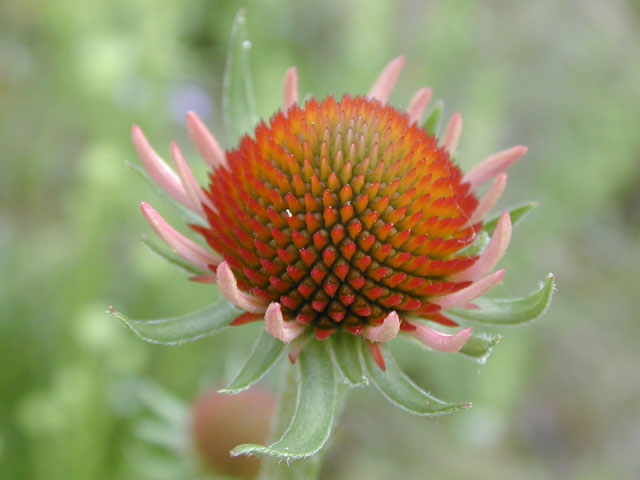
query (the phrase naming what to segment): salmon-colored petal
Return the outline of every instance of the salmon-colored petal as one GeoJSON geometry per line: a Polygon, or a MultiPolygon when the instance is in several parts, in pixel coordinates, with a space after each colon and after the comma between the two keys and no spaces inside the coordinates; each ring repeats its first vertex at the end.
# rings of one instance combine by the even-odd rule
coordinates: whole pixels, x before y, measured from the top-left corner
{"type": "Polygon", "coordinates": [[[290,343],[300,335],[306,328],[294,321],[286,322],[283,317],[280,304],[276,302],[271,302],[267,308],[265,314],[265,330],[271,335],[285,343],[290,343]]]}
{"type": "Polygon", "coordinates": [[[419,122],[432,96],[432,89],[428,87],[424,87],[417,91],[409,103],[407,110],[410,119],[410,123],[419,122]]]}
{"type": "Polygon", "coordinates": [[[454,153],[457,147],[462,130],[462,116],[458,113],[454,113],[451,117],[448,123],[444,133],[442,141],[442,145],[450,154],[454,153]]]}
{"type": "Polygon", "coordinates": [[[223,261],[218,266],[216,270],[217,280],[220,291],[223,297],[241,309],[251,313],[264,313],[266,305],[262,301],[239,290],[235,276],[227,262],[223,261]]]}
{"type": "Polygon", "coordinates": [[[433,299],[431,302],[439,305],[443,310],[460,306],[465,304],[485,294],[499,284],[504,275],[504,269],[501,269],[475,282],[471,285],[459,291],[433,299]]]}
{"type": "Polygon", "coordinates": [[[194,111],[189,111],[186,115],[187,128],[190,136],[200,154],[208,165],[215,169],[221,166],[227,168],[227,163],[225,154],[218,142],[194,111]]]}
{"type": "Polygon", "coordinates": [[[405,56],[399,56],[387,64],[379,75],[366,96],[376,99],[385,104],[403,68],[405,60],[405,56]]]}
{"type": "Polygon", "coordinates": [[[413,336],[429,347],[439,352],[454,353],[460,350],[468,340],[471,334],[471,328],[465,328],[460,330],[453,334],[444,334],[418,321],[408,321],[416,328],[408,334],[413,336]]]}
{"type": "Polygon", "coordinates": [[[503,172],[520,158],[525,155],[528,149],[524,146],[516,146],[509,149],[490,155],[469,171],[463,178],[463,182],[467,182],[471,184],[472,189],[485,182],[491,178],[503,172]]]}
{"type": "Polygon", "coordinates": [[[507,173],[502,173],[497,176],[484,197],[479,203],[472,215],[469,221],[469,225],[473,225],[483,220],[496,204],[500,198],[506,186],[507,177],[507,173]]]}
{"type": "Polygon", "coordinates": [[[209,265],[216,265],[222,260],[219,256],[199,245],[183,235],[170,226],[154,208],[145,202],[140,204],[143,215],[151,226],[162,239],[178,254],[195,265],[206,269],[209,265]]]}
{"type": "Polygon", "coordinates": [[[506,252],[511,238],[512,230],[511,220],[509,214],[506,210],[499,219],[490,241],[483,253],[473,265],[467,269],[450,276],[449,280],[457,282],[468,281],[475,281],[482,277],[492,270],[502,258],[506,252]]]}
{"type": "Polygon", "coordinates": [[[396,311],[393,311],[385,317],[381,325],[373,326],[368,326],[364,328],[363,335],[366,339],[372,342],[386,342],[396,337],[400,329],[400,319],[396,311]]]}
{"type": "Polygon", "coordinates": [[[295,67],[291,67],[285,72],[284,85],[284,109],[287,110],[296,103],[298,102],[298,81],[297,70],[295,67]]]}
{"type": "Polygon", "coordinates": [[[153,181],[177,201],[189,208],[193,208],[191,202],[178,176],[153,149],[142,131],[137,125],[133,125],[131,129],[131,134],[134,146],[142,164],[149,174],[153,181]]]}
{"type": "Polygon", "coordinates": [[[182,184],[192,204],[192,209],[204,216],[205,214],[202,205],[203,203],[216,212],[215,208],[195,179],[190,168],[185,159],[176,142],[172,142],[171,147],[171,151],[178,174],[182,184]]]}

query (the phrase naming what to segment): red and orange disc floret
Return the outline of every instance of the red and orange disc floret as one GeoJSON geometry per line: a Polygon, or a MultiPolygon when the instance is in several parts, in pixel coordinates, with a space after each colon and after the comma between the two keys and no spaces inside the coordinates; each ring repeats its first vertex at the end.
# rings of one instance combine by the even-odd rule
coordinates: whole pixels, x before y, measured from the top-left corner
{"type": "MultiPolygon", "coordinates": [[[[226,152],[228,168],[216,167],[210,174],[210,184],[206,194],[216,210],[203,205],[209,226],[191,225],[228,263],[236,277],[240,289],[266,301],[280,303],[285,318],[315,327],[318,338],[324,338],[340,326],[357,335],[367,326],[380,324],[389,313],[396,311],[402,316],[427,318],[446,325],[457,324],[439,313],[440,308],[431,299],[469,286],[471,281],[453,282],[446,277],[469,268],[478,258],[458,253],[472,242],[482,223],[471,225],[470,218],[479,203],[446,149],[437,147],[437,140],[396,108],[369,98],[345,96],[338,102],[331,96],[322,101],[310,100],[302,107],[294,105],[286,112],[277,112],[268,123],[259,124],[253,137],[243,136],[237,149],[226,152]]],[[[402,320],[401,328],[415,328],[402,320]]]]}

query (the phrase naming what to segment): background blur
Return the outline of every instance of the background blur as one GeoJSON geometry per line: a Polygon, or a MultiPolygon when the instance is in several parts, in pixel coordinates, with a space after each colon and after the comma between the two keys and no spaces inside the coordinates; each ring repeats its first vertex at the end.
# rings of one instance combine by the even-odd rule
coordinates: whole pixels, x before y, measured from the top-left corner
{"type": "Polygon", "coordinates": [[[497,295],[521,295],[533,290],[549,270],[556,274],[559,290],[546,317],[527,327],[500,330],[505,336],[485,367],[461,357],[426,353],[400,341],[395,349],[412,378],[446,400],[474,401],[472,410],[436,419],[414,417],[390,406],[372,387],[353,392],[328,452],[323,479],[469,479],[632,479],[640,473],[640,321],[640,133],[640,5],[636,0],[452,1],[443,2],[359,0],[301,1],[249,0],[244,2],[193,0],[178,2],[143,0],[4,0],[0,5],[0,473],[2,479],[102,479],[173,478],[178,455],[140,440],[139,423],[148,413],[134,387],[150,380],[183,402],[192,402],[198,394],[231,378],[249,349],[258,326],[238,327],[213,338],[174,348],[143,344],[103,311],[111,304],[138,318],[164,317],[198,309],[212,301],[217,288],[186,281],[180,273],[145,250],[138,235],[151,232],[138,210],[140,200],[152,201],[172,221],[171,213],[124,161],[137,162],[129,137],[130,123],[140,123],[159,152],[168,157],[169,141],[178,140],[202,179],[205,171],[186,135],[182,114],[197,109],[213,130],[222,133],[219,111],[223,70],[234,13],[245,5],[253,48],[251,61],[259,114],[267,118],[281,103],[281,79],[287,66],[298,65],[301,91],[315,94],[365,93],[382,66],[399,53],[407,54],[406,68],[390,101],[403,107],[416,89],[428,84],[446,104],[446,115],[460,110],[466,119],[458,157],[465,170],[487,154],[522,142],[531,150],[511,171],[503,205],[538,199],[542,205],[517,229],[504,264],[508,273],[497,295]]]}

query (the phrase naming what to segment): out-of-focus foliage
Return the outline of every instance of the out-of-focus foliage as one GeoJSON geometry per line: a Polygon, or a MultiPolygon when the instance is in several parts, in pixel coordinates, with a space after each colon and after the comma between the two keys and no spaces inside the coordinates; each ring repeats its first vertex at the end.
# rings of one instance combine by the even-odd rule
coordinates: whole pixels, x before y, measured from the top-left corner
{"type": "MultiPolygon", "coordinates": [[[[365,92],[379,69],[393,56],[405,52],[410,60],[391,101],[404,106],[414,90],[428,83],[446,103],[446,113],[461,111],[466,121],[457,159],[466,169],[489,153],[519,142],[530,146],[529,155],[511,170],[504,206],[528,199],[542,203],[515,231],[501,294],[516,296],[527,293],[551,269],[561,287],[547,316],[525,328],[501,329],[504,338],[485,367],[462,358],[426,354],[408,343],[395,342],[394,354],[418,384],[429,385],[441,398],[474,402],[474,408],[439,419],[418,419],[391,407],[370,389],[359,389],[350,399],[323,466],[323,478],[358,479],[408,478],[581,479],[635,478],[640,468],[640,384],[638,373],[640,242],[640,9],[636,0],[511,2],[506,0],[440,2],[363,0],[297,1],[245,1],[252,44],[251,60],[258,113],[268,117],[281,103],[281,80],[286,66],[299,66],[301,91],[318,95],[365,92]]],[[[179,2],[140,0],[10,0],[0,3],[0,459],[0,477],[7,480],[174,478],[178,454],[140,442],[133,428],[147,413],[132,388],[146,377],[187,402],[209,387],[231,381],[250,350],[258,325],[230,329],[216,337],[179,347],[143,344],[103,311],[111,304],[138,317],[165,317],[198,309],[218,298],[215,287],[195,284],[148,252],[138,238],[149,230],[136,207],[141,199],[155,203],[171,221],[176,219],[124,162],[136,162],[128,131],[132,121],[141,124],[164,156],[171,139],[179,140],[202,180],[205,170],[188,141],[182,118],[187,109],[197,110],[223,139],[220,98],[228,39],[238,2],[191,0],[179,2]]]]}

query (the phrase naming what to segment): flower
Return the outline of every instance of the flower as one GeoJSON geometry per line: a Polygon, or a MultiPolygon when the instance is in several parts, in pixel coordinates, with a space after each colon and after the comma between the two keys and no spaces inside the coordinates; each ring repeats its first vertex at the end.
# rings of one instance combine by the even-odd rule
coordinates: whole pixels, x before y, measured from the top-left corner
{"type": "Polygon", "coordinates": [[[225,151],[194,112],[187,113],[186,121],[190,137],[209,168],[209,184],[199,187],[177,143],[170,145],[175,171],[153,149],[138,126],[132,128],[133,143],[148,174],[165,192],[204,221],[189,226],[208,244],[207,248],[176,231],[148,203],[141,203],[142,213],[155,231],[180,257],[209,273],[194,276],[195,281],[217,283],[223,296],[244,312],[232,324],[264,319],[265,331],[291,346],[290,357],[294,361],[312,332],[320,342],[340,329],[362,338],[381,370],[386,368],[380,345],[395,338],[401,330],[437,352],[458,352],[470,338],[472,328],[462,328],[449,335],[431,325],[460,326],[446,312],[451,309],[478,309],[475,301],[502,281],[504,269],[493,271],[508,247],[512,229],[510,213],[503,211],[485,249],[480,254],[469,248],[477,239],[484,220],[499,199],[506,185],[506,169],[526,153],[525,146],[516,146],[490,156],[464,175],[452,159],[462,130],[462,116],[452,114],[440,141],[420,123],[432,93],[428,87],[418,90],[404,112],[388,104],[388,97],[403,67],[404,57],[397,57],[386,66],[365,96],[317,99],[299,103],[296,68],[290,68],[284,76],[284,108],[241,138],[236,147],[225,151]],[[476,195],[479,185],[492,181],[482,200],[476,195]]]}

